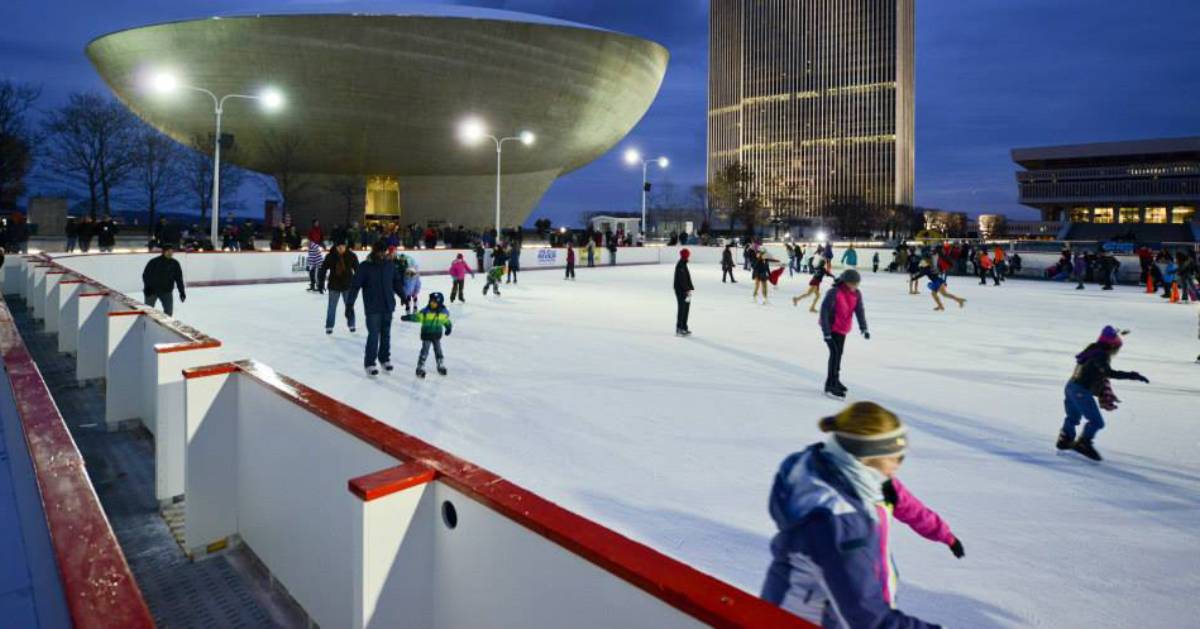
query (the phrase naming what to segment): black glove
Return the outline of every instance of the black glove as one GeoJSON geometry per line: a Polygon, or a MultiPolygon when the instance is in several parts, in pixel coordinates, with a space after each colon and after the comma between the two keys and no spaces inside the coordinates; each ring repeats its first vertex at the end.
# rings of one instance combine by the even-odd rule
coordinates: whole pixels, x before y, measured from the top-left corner
{"type": "Polygon", "coordinates": [[[1143,375],[1137,372],[1133,372],[1133,379],[1140,381],[1144,383],[1150,383],[1149,379],[1143,375]]]}
{"type": "Polygon", "coordinates": [[[446,336],[450,336],[452,332],[452,328],[451,327],[447,327],[445,333],[446,336]]]}
{"type": "Polygon", "coordinates": [[[180,299],[181,303],[186,301],[186,294],[182,293],[180,293],[180,299]]]}
{"type": "Polygon", "coordinates": [[[863,329],[862,334],[862,335],[866,340],[870,340],[871,337],[869,331],[863,329]]]}
{"type": "Polygon", "coordinates": [[[950,549],[956,558],[961,559],[965,556],[965,552],[962,543],[956,536],[952,544],[950,544],[950,549]]]}

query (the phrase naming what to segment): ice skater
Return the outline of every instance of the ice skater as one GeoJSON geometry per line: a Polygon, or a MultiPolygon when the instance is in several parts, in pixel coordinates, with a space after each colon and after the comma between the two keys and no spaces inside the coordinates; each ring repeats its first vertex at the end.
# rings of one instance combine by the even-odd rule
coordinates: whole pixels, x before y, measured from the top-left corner
{"type": "Polygon", "coordinates": [[[500,296],[499,281],[504,276],[504,268],[502,264],[500,265],[494,265],[487,273],[485,285],[481,293],[486,296],[491,287],[497,297],[500,296]]]}
{"type": "Polygon", "coordinates": [[[843,254],[840,259],[841,264],[853,268],[857,267],[858,260],[858,256],[857,252],[852,245],[849,245],[847,249],[843,254]]]}
{"type": "Polygon", "coordinates": [[[449,312],[444,303],[443,296],[440,292],[434,292],[429,295],[429,300],[426,307],[414,314],[404,316],[405,321],[414,321],[420,324],[420,336],[422,343],[415,374],[419,378],[425,378],[426,374],[424,368],[431,346],[434,352],[438,373],[443,376],[447,375],[441,343],[443,332],[447,337],[452,333],[452,327],[449,312]]]}
{"type": "Polygon", "coordinates": [[[1066,414],[1056,445],[1057,450],[1073,450],[1094,461],[1103,460],[1093,444],[1095,436],[1105,425],[1100,409],[1115,410],[1118,399],[1112,390],[1109,380],[1134,380],[1149,384],[1146,377],[1135,371],[1118,371],[1111,368],[1111,360],[1123,345],[1122,337],[1129,331],[1119,331],[1112,326],[1105,326],[1097,340],[1075,356],[1076,367],[1064,390],[1064,406],[1066,414]],[[1076,430],[1082,418],[1087,420],[1081,435],[1076,440],[1076,430]]]}
{"type": "Polygon", "coordinates": [[[380,371],[376,364],[377,360],[388,373],[393,369],[390,359],[390,336],[392,320],[396,304],[396,297],[404,295],[404,282],[396,273],[394,264],[387,257],[387,243],[381,240],[376,242],[367,258],[360,266],[351,285],[349,302],[351,309],[357,297],[361,291],[368,333],[364,352],[364,368],[368,377],[376,377],[380,371]]]}
{"type": "Polygon", "coordinates": [[[308,247],[306,259],[306,267],[309,278],[309,285],[306,291],[324,293],[324,288],[319,286],[317,279],[318,269],[321,267],[324,257],[322,253],[321,246],[318,242],[310,240],[308,247]]]}
{"type": "Polygon", "coordinates": [[[872,272],[877,273],[879,269],[880,263],[880,259],[879,252],[877,251],[873,253],[872,262],[872,272]]]}
{"type": "Polygon", "coordinates": [[[924,267],[929,267],[927,260],[921,260],[915,254],[904,256],[906,263],[906,267],[909,277],[909,295],[920,295],[919,286],[921,278],[925,276],[924,267]]]}
{"type": "Polygon", "coordinates": [[[576,277],[575,272],[576,253],[572,243],[568,242],[566,254],[566,266],[564,279],[574,281],[576,277]]]}
{"type": "Polygon", "coordinates": [[[818,304],[821,297],[821,284],[825,277],[830,275],[823,259],[815,256],[816,260],[815,265],[807,290],[803,295],[793,297],[792,301],[794,306],[797,306],[800,301],[807,298],[809,295],[813,295],[813,302],[810,308],[810,312],[816,313],[818,304]]]}
{"type": "Polygon", "coordinates": [[[452,304],[457,299],[465,304],[465,298],[464,289],[466,277],[469,273],[473,280],[475,274],[460,252],[449,268],[449,274],[452,279],[452,287],[450,301],[452,304]]]}
{"type": "Polygon", "coordinates": [[[419,295],[422,285],[419,269],[414,262],[408,266],[401,281],[403,286],[402,300],[405,307],[406,314],[415,313],[419,307],[419,295]]]}
{"type": "Polygon", "coordinates": [[[779,467],[769,497],[769,512],[778,529],[770,545],[772,556],[760,597],[825,628],[890,627],[912,629],[937,629],[934,625],[896,610],[897,573],[891,553],[891,520],[893,516],[926,538],[948,544],[955,557],[963,557],[963,547],[942,519],[908,492],[896,475],[907,453],[908,437],[906,428],[895,414],[872,402],[859,402],[819,422],[820,431],[831,433],[828,439],[787,457],[779,467]]]}
{"type": "Polygon", "coordinates": [[[723,273],[722,276],[722,283],[726,283],[726,277],[728,277],[731,283],[737,283],[734,278],[733,271],[735,264],[732,251],[732,244],[726,244],[722,254],[722,259],[721,264],[723,273]]]}
{"type": "Polygon", "coordinates": [[[862,336],[866,339],[870,339],[862,296],[859,290],[861,276],[857,270],[847,269],[841,275],[822,301],[819,322],[829,353],[825,386],[825,393],[839,399],[844,399],[848,388],[840,382],[840,371],[846,336],[851,332],[855,318],[862,336]]]}
{"type": "Polygon", "coordinates": [[[355,312],[351,298],[350,289],[359,266],[358,258],[353,252],[348,250],[344,242],[339,241],[325,257],[319,272],[319,281],[323,288],[327,285],[328,293],[325,326],[326,335],[332,335],[339,302],[344,302],[345,316],[350,333],[356,332],[355,312]]]}
{"type": "Polygon", "coordinates": [[[688,320],[692,295],[694,288],[687,265],[690,257],[690,251],[685,248],[680,250],[680,256],[675,268],[673,288],[677,301],[677,313],[676,336],[689,336],[691,332],[688,326],[688,320]]]}
{"type": "Polygon", "coordinates": [[[936,305],[933,311],[945,311],[944,303],[941,298],[945,297],[956,302],[960,308],[964,307],[967,300],[950,293],[947,288],[948,284],[946,277],[934,271],[932,266],[927,259],[923,259],[921,263],[921,274],[918,279],[922,276],[930,278],[927,286],[936,305]]]}
{"type": "Polygon", "coordinates": [[[758,304],[758,296],[761,290],[762,298],[762,304],[767,306],[769,293],[769,283],[772,279],[772,271],[770,267],[771,262],[779,262],[778,260],[768,255],[766,249],[762,248],[756,253],[755,258],[752,262],[752,278],[754,282],[753,300],[758,304]]]}

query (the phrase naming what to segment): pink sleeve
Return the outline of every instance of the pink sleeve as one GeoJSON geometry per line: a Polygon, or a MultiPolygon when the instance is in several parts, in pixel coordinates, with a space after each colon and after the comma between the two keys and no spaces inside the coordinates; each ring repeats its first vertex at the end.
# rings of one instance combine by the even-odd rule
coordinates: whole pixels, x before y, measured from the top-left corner
{"type": "Polygon", "coordinates": [[[906,524],[917,533],[927,539],[949,545],[953,543],[954,537],[948,524],[935,512],[910,493],[896,476],[891,479],[897,496],[897,500],[892,513],[896,519],[906,524]]]}

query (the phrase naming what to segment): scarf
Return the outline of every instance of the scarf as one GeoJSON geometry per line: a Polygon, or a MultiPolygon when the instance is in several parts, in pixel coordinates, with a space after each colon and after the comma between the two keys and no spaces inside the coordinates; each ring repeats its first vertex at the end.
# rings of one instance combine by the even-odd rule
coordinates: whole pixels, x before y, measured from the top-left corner
{"type": "Polygon", "coordinates": [[[850,482],[856,494],[866,504],[866,510],[873,521],[878,521],[878,512],[873,505],[883,501],[882,485],[888,479],[880,472],[864,464],[857,458],[846,452],[833,436],[825,442],[825,451],[833,461],[836,466],[850,482]]]}

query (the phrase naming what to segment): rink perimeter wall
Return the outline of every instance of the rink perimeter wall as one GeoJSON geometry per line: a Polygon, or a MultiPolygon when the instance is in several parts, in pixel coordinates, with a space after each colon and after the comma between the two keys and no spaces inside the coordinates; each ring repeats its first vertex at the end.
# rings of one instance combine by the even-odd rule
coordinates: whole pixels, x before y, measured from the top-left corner
{"type": "MultiPolygon", "coordinates": [[[[186,549],[195,560],[244,543],[317,624],[326,627],[628,627],[813,627],[791,614],[559,506],[480,467],[381,422],[251,359],[226,362],[230,348],[123,293],[140,289],[140,274],[149,254],[102,254],[85,256],[12,256],[3,269],[4,292],[19,296],[66,353],[75,353],[78,381],[101,380],[106,390],[106,422],[111,430],[141,425],[154,436],[156,496],[164,503],[184,500],[186,549]]],[[[220,285],[306,279],[294,253],[180,254],[188,281],[220,285]]],[[[619,249],[618,264],[657,264],[667,248],[619,249]]],[[[551,256],[528,249],[522,256],[522,269],[563,267],[564,249],[551,256]]],[[[426,272],[442,271],[458,252],[434,251],[414,256],[426,272]]]]}

